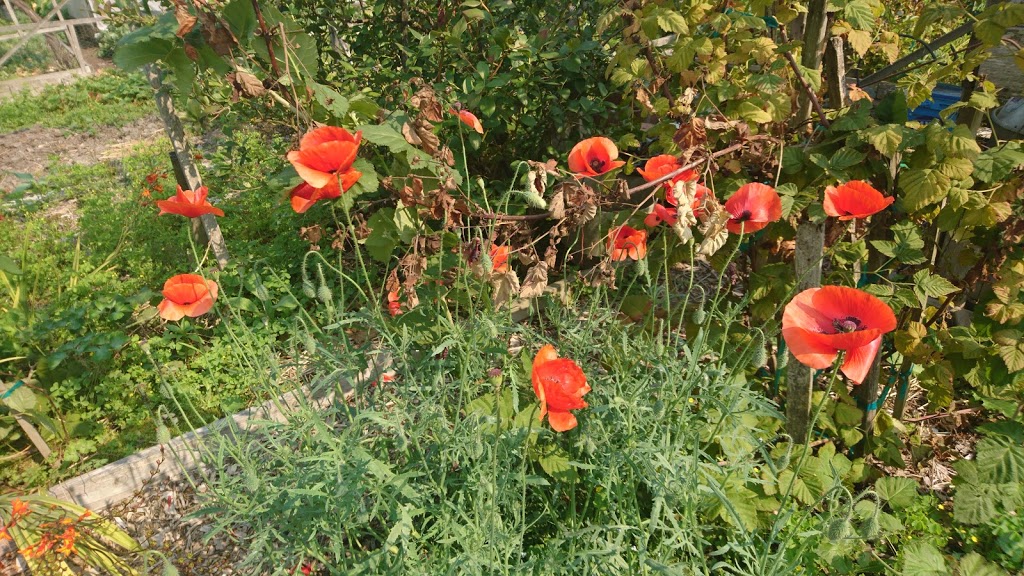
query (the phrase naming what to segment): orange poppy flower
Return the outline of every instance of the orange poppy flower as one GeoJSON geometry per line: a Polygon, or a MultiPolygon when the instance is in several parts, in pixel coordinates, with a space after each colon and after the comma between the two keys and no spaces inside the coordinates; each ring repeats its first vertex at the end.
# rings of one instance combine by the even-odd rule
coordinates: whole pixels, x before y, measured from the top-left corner
{"type": "Polygon", "coordinates": [[[775,189],[764,184],[756,183],[749,183],[740,187],[726,202],[724,208],[733,216],[727,222],[728,231],[734,233],[744,233],[748,234],[762,229],[770,223],[780,219],[782,214],[782,208],[781,199],[775,189]]]}
{"type": "Polygon", "coordinates": [[[647,232],[644,230],[637,230],[627,225],[623,225],[613,229],[609,232],[608,245],[608,250],[613,261],[623,261],[627,259],[639,260],[645,257],[647,248],[646,245],[646,238],[647,232]]]}
{"type": "Polygon", "coordinates": [[[6,541],[13,540],[5,526],[0,526],[0,544],[6,541]]]}
{"type": "MultiPolygon", "coordinates": [[[[327,126],[310,130],[301,140],[299,150],[289,152],[287,158],[302,179],[311,187],[318,190],[319,194],[312,202],[325,198],[337,198],[358,181],[362,174],[352,168],[361,139],[361,132],[357,132],[353,135],[343,128],[327,126]]],[[[302,187],[298,187],[292,191],[294,199],[294,193],[302,187]]]]}
{"type": "Polygon", "coordinates": [[[164,299],[158,306],[160,318],[170,321],[176,321],[186,316],[191,317],[198,317],[211,310],[218,294],[218,287],[216,283],[195,274],[181,274],[172,277],[166,281],[162,291],[164,299]]]}
{"type": "Polygon", "coordinates": [[[182,189],[179,185],[175,196],[165,200],[160,200],[155,203],[160,209],[159,215],[168,214],[176,214],[191,218],[199,217],[205,214],[212,214],[223,217],[225,212],[213,206],[207,199],[208,189],[205,185],[195,191],[182,189]]]}
{"type": "Polygon", "coordinates": [[[453,109],[450,109],[450,113],[457,115],[460,121],[468,126],[480,134],[484,133],[481,122],[474,114],[467,110],[463,110],[457,111],[453,109]]]}
{"type": "Polygon", "coordinates": [[[605,137],[591,137],[576,144],[571,151],[568,158],[569,169],[579,176],[595,177],[623,166],[626,162],[617,160],[618,154],[617,148],[611,140],[605,137]]]}
{"type": "Polygon", "coordinates": [[[847,220],[865,218],[881,211],[894,202],[894,197],[886,197],[868,183],[863,181],[851,181],[837,186],[827,186],[823,206],[825,213],[841,220],[847,220]]]}
{"type": "Polygon", "coordinates": [[[492,245],[489,251],[489,255],[492,263],[492,272],[502,274],[509,272],[509,261],[510,248],[507,246],[502,246],[492,245]]]}
{"type": "Polygon", "coordinates": [[[540,400],[541,408],[539,420],[543,420],[544,416],[548,415],[550,425],[555,431],[562,432],[570,430],[577,425],[576,417],[569,411],[588,407],[582,397],[591,390],[586,381],[586,377],[581,368],[571,359],[559,358],[556,350],[551,344],[543,346],[534,358],[531,379],[535,393],[540,400]]]}
{"type": "Polygon", "coordinates": [[[797,361],[815,369],[824,369],[830,366],[840,351],[847,351],[840,371],[857,384],[863,382],[880,347],[882,335],[896,329],[896,318],[890,307],[874,296],[854,288],[838,286],[826,286],[806,290],[797,295],[785,308],[782,323],[782,335],[797,361]]]}

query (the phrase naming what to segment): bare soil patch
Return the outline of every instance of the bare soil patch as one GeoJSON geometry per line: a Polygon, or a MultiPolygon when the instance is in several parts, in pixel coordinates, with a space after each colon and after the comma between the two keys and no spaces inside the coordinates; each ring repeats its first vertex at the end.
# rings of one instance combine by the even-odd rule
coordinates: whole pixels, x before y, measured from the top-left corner
{"type": "Polygon", "coordinates": [[[97,127],[93,133],[68,132],[58,128],[32,127],[0,135],[0,189],[0,193],[10,193],[20,182],[15,173],[27,173],[37,177],[54,162],[81,164],[94,164],[102,161],[115,160],[126,156],[136,144],[152,140],[163,133],[163,126],[158,117],[154,115],[142,118],[124,126],[112,127],[97,127]]]}

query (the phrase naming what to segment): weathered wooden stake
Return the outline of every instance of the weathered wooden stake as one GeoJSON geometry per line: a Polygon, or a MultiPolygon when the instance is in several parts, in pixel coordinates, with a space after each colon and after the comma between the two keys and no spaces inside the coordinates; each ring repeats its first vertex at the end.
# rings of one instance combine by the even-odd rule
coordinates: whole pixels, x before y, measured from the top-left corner
{"type": "MultiPolygon", "coordinates": [[[[795,359],[790,351],[790,357],[788,362],[786,399],[787,431],[795,443],[805,442],[810,431],[811,403],[814,379],[812,370],[795,359]]],[[[825,222],[816,223],[805,220],[799,223],[796,232],[795,266],[798,292],[819,286],[821,281],[821,263],[823,256],[825,222]]]]}
{"type": "MultiPolygon", "coordinates": [[[[185,189],[198,190],[202,185],[202,180],[197,167],[193,161],[191,149],[186,140],[183,126],[175,110],[172,96],[163,84],[160,72],[154,65],[145,65],[144,70],[154,91],[157,107],[164,124],[165,131],[173,146],[173,150],[170,154],[177,182],[185,189]]],[[[192,230],[198,244],[210,247],[219,266],[222,270],[227,264],[229,256],[224,239],[215,216],[208,214],[192,220],[192,230]]]]}
{"type": "MultiPolygon", "coordinates": [[[[828,30],[828,21],[826,8],[827,0],[811,0],[808,4],[808,10],[803,31],[803,46],[801,56],[801,65],[805,68],[818,71],[821,67],[823,53],[828,30]]],[[[812,105],[809,96],[800,91],[798,95],[798,110],[796,122],[798,126],[810,118],[812,105]]]]}

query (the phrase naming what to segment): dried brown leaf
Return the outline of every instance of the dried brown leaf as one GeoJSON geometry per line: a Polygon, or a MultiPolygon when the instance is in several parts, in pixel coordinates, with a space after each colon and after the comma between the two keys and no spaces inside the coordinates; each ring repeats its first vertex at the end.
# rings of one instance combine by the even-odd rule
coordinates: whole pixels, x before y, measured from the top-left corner
{"type": "Polygon", "coordinates": [[[175,17],[178,23],[178,29],[176,32],[176,37],[183,38],[195,27],[198,22],[198,17],[192,14],[185,3],[180,1],[175,1],[175,17]]]}
{"type": "Polygon", "coordinates": [[[509,271],[503,274],[495,274],[491,276],[491,284],[493,289],[492,296],[492,300],[496,309],[500,309],[519,295],[520,291],[520,282],[514,270],[510,269],[509,271]]]}
{"type": "Polygon", "coordinates": [[[518,295],[522,298],[535,298],[542,295],[548,284],[548,264],[544,261],[540,261],[528,271],[518,295]]]}

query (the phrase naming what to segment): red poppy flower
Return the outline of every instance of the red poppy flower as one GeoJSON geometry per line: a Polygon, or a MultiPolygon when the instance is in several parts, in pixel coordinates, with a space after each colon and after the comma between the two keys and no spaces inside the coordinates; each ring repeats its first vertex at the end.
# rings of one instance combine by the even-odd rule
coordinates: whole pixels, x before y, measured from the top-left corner
{"type": "Polygon", "coordinates": [[[324,126],[310,131],[301,139],[299,150],[289,152],[287,158],[302,179],[311,187],[320,193],[312,202],[326,198],[337,198],[358,181],[362,174],[352,168],[361,139],[361,132],[357,132],[353,135],[343,128],[328,126],[324,126]]]}
{"type": "Polygon", "coordinates": [[[622,261],[628,259],[639,260],[645,257],[647,248],[646,245],[646,238],[647,232],[644,230],[637,230],[627,225],[623,225],[613,229],[609,232],[608,245],[608,250],[613,261],[622,261]]]}
{"type": "Polygon", "coordinates": [[[302,182],[289,192],[291,206],[295,212],[300,214],[305,212],[311,208],[316,202],[322,199],[336,198],[340,196],[340,190],[335,187],[334,190],[339,193],[330,196],[326,194],[328,188],[315,189],[306,182],[302,182]]]}
{"type": "Polygon", "coordinates": [[[847,220],[865,218],[881,211],[893,203],[895,197],[886,197],[868,183],[863,181],[852,181],[836,186],[827,186],[823,206],[825,213],[841,220],[847,220]]]}
{"type": "Polygon", "coordinates": [[[159,315],[164,319],[170,321],[176,321],[186,316],[191,317],[198,317],[211,310],[218,293],[218,287],[216,283],[195,274],[181,274],[172,277],[166,281],[162,293],[165,299],[158,305],[159,315]]]}
{"type": "Polygon", "coordinates": [[[489,255],[492,263],[492,272],[503,274],[509,272],[509,261],[510,248],[507,246],[502,246],[492,245],[489,251],[489,255]]]}
{"type": "MultiPolygon", "coordinates": [[[[682,167],[675,156],[664,154],[653,157],[646,162],[643,169],[637,167],[637,172],[649,183],[679,169],[682,167]]],[[[662,183],[667,189],[671,190],[676,182],[683,181],[691,181],[696,180],[698,176],[696,172],[692,170],[687,170],[662,183]]]]}
{"type": "Polygon", "coordinates": [[[678,220],[678,213],[676,207],[667,207],[657,202],[653,207],[651,212],[645,217],[644,224],[649,227],[655,227],[659,225],[663,222],[670,226],[675,225],[678,220]]]}
{"type": "Polygon", "coordinates": [[[728,231],[734,233],[744,233],[748,234],[762,229],[770,223],[780,219],[782,214],[781,199],[773,187],[758,183],[749,183],[740,187],[726,202],[724,208],[733,216],[727,222],[728,231]]]}
{"type": "Polygon", "coordinates": [[[175,196],[165,200],[160,200],[155,203],[160,209],[159,215],[168,214],[176,214],[191,218],[199,217],[205,214],[212,214],[223,217],[225,212],[213,206],[207,199],[208,191],[207,186],[202,186],[196,191],[182,189],[179,185],[175,196]]]}
{"type": "Polygon", "coordinates": [[[785,308],[782,325],[783,338],[797,360],[814,369],[828,368],[834,361],[840,351],[846,350],[846,355],[840,370],[849,378],[858,384],[863,382],[880,347],[882,335],[896,329],[896,318],[890,307],[876,297],[857,289],[839,286],[826,286],[806,290],[797,295],[785,308]]]}
{"type": "Polygon", "coordinates": [[[401,287],[399,289],[387,292],[387,305],[389,313],[393,318],[401,313],[401,308],[400,295],[401,287]]]}
{"type": "Polygon", "coordinates": [[[584,140],[575,145],[569,154],[568,161],[569,169],[579,176],[595,177],[623,166],[626,162],[617,160],[618,154],[617,148],[611,140],[605,137],[593,137],[584,140]]]}
{"type": "Polygon", "coordinates": [[[557,432],[569,431],[577,425],[576,417],[569,411],[584,408],[588,406],[582,397],[591,390],[582,369],[572,360],[558,357],[557,350],[549,344],[543,346],[534,358],[531,377],[534,390],[541,403],[540,421],[547,413],[551,427],[557,432]]]}
{"type": "Polygon", "coordinates": [[[456,111],[455,109],[450,109],[450,113],[458,116],[459,120],[480,134],[484,133],[481,122],[474,114],[467,110],[456,111]]]}

